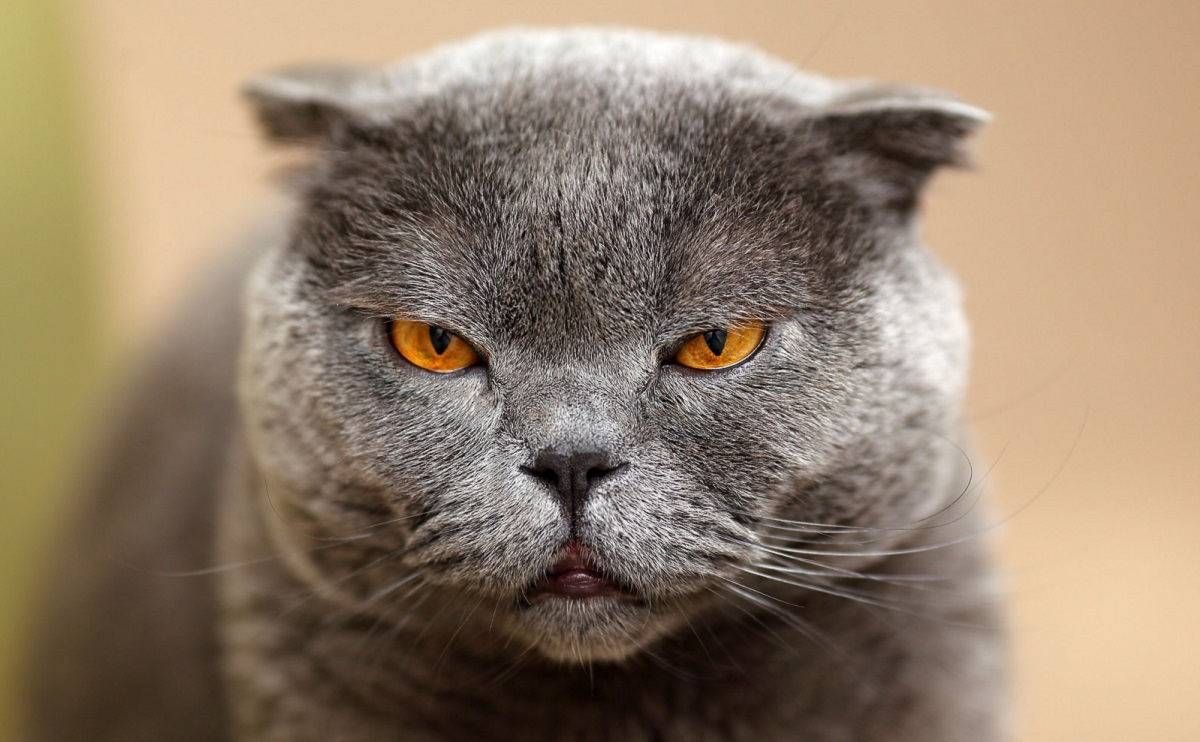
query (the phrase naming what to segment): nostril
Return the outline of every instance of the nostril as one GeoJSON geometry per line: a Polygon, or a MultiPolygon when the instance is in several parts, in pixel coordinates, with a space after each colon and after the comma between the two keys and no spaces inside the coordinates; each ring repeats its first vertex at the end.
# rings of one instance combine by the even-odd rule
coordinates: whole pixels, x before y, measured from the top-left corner
{"type": "Polygon", "coordinates": [[[594,483],[600,479],[624,467],[624,463],[615,462],[613,458],[607,451],[578,445],[561,445],[544,449],[537,454],[531,466],[522,466],[523,471],[553,486],[565,506],[574,515],[586,500],[594,483]]]}
{"type": "Polygon", "coordinates": [[[590,467],[583,473],[590,485],[595,479],[596,481],[627,467],[627,463],[622,463],[615,466],[599,465],[590,467]]]}
{"type": "Polygon", "coordinates": [[[557,473],[552,469],[541,469],[523,465],[519,468],[526,473],[536,478],[546,482],[554,486],[557,486],[558,477],[557,473]]]}

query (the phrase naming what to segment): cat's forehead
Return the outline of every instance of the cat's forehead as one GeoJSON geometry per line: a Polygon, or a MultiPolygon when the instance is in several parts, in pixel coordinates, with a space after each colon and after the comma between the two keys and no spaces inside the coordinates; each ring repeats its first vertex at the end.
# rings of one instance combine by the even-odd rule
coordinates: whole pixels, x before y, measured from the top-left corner
{"type": "Polygon", "coordinates": [[[851,220],[845,186],[827,174],[820,135],[807,136],[796,121],[828,85],[738,47],[619,35],[607,42],[582,44],[570,37],[500,37],[457,49],[449,60],[437,54],[372,79],[371,86],[389,86],[387,115],[360,117],[339,131],[307,193],[304,219],[322,279],[337,287],[345,301],[484,334],[628,337],[639,332],[666,334],[784,316],[804,305],[825,277],[851,220]]]}
{"type": "Polygon", "coordinates": [[[815,212],[818,188],[804,194],[805,180],[788,158],[775,151],[761,124],[729,100],[677,98],[669,117],[652,108],[629,107],[614,113],[594,97],[566,112],[507,99],[494,107],[464,105],[464,99],[432,105],[403,124],[350,143],[335,159],[311,203],[327,229],[339,230],[324,244],[325,257],[375,303],[405,314],[493,335],[509,332],[628,336],[640,332],[669,334],[751,319],[770,319],[793,309],[811,287],[815,242],[828,238],[829,228],[815,212]]]}
{"type": "Polygon", "coordinates": [[[851,301],[882,274],[873,256],[909,239],[919,194],[934,169],[961,161],[963,139],[987,118],[981,111],[943,94],[914,88],[825,81],[742,47],[701,39],[624,31],[506,32],[439,50],[393,68],[373,71],[339,67],[302,68],[257,79],[247,89],[269,138],[315,145],[320,154],[304,192],[294,243],[312,266],[313,284],[359,307],[494,334],[508,331],[627,336],[638,328],[690,329],[751,318],[768,319],[802,308],[815,292],[827,308],[834,294],[851,301]]]}

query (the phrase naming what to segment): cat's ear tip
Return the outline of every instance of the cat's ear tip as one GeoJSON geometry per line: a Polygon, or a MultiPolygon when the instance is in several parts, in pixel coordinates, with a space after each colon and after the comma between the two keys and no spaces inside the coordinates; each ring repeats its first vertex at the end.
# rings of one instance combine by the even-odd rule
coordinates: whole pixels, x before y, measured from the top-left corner
{"type": "MultiPolygon", "coordinates": [[[[884,85],[861,81],[847,84],[817,115],[824,122],[826,135],[836,142],[834,158],[850,152],[858,168],[865,162],[875,163],[872,183],[892,186],[885,203],[914,205],[917,196],[935,170],[942,167],[970,168],[972,163],[965,142],[992,118],[989,112],[948,93],[921,87],[884,85]]],[[[863,194],[875,199],[881,191],[863,194]]]]}
{"type": "Polygon", "coordinates": [[[334,63],[289,67],[251,77],[240,86],[239,93],[252,107],[265,134],[270,139],[282,142],[310,142],[327,138],[331,130],[334,119],[347,114],[352,106],[354,87],[368,72],[355,65],[334,63]]]}
{"type": "Polygon", "coordinates": [[[315,97],[328,98],[347,93],[357,81],[369,74],[369,70],[357,65],[338,62],[323,63],[288,66],[256,75],[248,79],[241,87],[243,94],[267,96],[278,98],[305,99],[315,97]]]}
{"type": "Polygon", "coordinates": [[[881,85],[867,80],[856,80],[846,84],[840,95],[835,96],[828,106],[827,113],[848,115],[895,112],[922,113],[947,116],[960,122],[964,126],[973,130],[991,122],[993,115],[988,110],[967,102],[955,95],[934,89],[914,86],[894,85],[881,85]]]}
{"type": "Polygon", "coordinates": [[[948,97],[941,97],[921,101],[917,103],[909,99],[898,98],[894,100],[885,99],[875,103],[869,108],[880,111],[889,109],[900,110],[917,110],[928,113],[947,115],[960,120],[967,126],[971,128],[978,128],[991,122],[993,115],[987,110],[956,98],[948,97]]]}
{"type": "Polygon", "coordinates": [[[310,91],[302,84],[292,79],[269,73],[253,77],[243,82],[238,88],[239,97],[261,115],[267,111],[290,105],[311,102],[310,91]]]}
{"type": "Polygon", "coordinates": [[[988,110],[967,102],[966,101],[947,101],[946,108],[947,112],[953,113],[971,121],[978,126],[983,126],[991,123],[994,118],[994,114],[988,110]]]}

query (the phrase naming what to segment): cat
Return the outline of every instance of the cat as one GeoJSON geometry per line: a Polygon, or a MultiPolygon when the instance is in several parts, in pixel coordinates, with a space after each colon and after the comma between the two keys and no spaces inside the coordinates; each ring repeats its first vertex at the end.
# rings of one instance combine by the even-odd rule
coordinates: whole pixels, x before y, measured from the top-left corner
{"type": "Polygon", "coordinates": [[[270,141],[307,148],[312,160],[295,178],[295,210],[267,226],[181,318],[141,372],[66,554],[32,666],[30,740],[724,740],[987,741],[1004,736],[1006,671],[1003,617],[960,418],[969,344],[957,285],[920,242],[915,225],[923,186],[938,168],[962,163],[965,141],[987,115],[949,95],[916,88],[826,80],[732,43],[630,30],[494,32],[382,70],[302,67],[252,80],[246,92],[270,141]]]}

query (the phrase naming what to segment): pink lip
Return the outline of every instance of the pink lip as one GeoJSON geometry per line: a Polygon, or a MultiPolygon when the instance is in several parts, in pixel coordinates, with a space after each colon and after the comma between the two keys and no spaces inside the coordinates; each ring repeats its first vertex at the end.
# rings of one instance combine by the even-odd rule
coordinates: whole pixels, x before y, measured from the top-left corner
{"type": "Polygon", "coordinates": [[[599,570],[589,549],[578,542],[572,541],[563,548],[557,561],[529,595],[529,599],[546,598],[554,595],[570,598],[582,598],[604,596],[633,597],[628,590],[599,570]]]}

